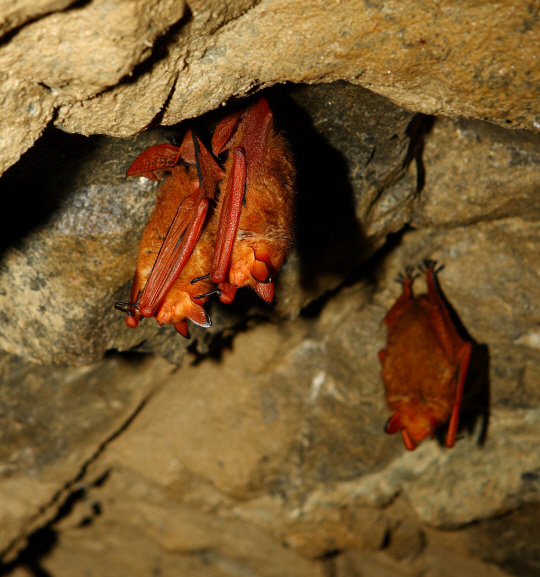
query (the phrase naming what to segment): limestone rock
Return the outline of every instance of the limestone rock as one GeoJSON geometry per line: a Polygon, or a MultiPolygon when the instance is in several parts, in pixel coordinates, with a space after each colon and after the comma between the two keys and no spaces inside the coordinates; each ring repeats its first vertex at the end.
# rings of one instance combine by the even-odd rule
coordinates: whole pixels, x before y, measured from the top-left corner
{"type": "Polygon", "coordinates": [[[30,364],[17,357],[3,354],[1,358],[2,387],[0,394],[3,408],[0,422],[3,447],[0,457],[1,517],[0,550],[6,560],[6,552],[11,555],[23,546],[26,536],[55,516],[66,495],[70,493],[75,479],[83,474],[85,468],[100,452],[100,447],[121,429],[170,370],[166,361],[128,361],[112,357],[101,363],[73,369],[59,368],[54,370],[30,364]]]}
{"type": "Polygon", "coordinates": [[[477,222],[515,216],[520,216],[528,220],[539,221],[540,159],[540,135],[527,131],[510,131],[483,122],[460,120],[437,120],[426,137],[422,156],[426,174],[425,182],[412,224],[417,227],[432,226],[453,227],[477,222]]]}
{"type": "MultiPolygon", "coordinates": [[[[137,418],[89,467],[80,485],[84,494],[77,510],[52,526],[60,541],[42,565],[53,575],[90,564],[90,551],[99,551],[119,575],[135,570],[118,550],[126,534],[136,546],[143,571],[157,563],[165,573],[181,569],[188,575],[202,574],[201,561],[219,576],[227,567],[234,575],[248,569],[261,576],[282,571],[280,563],[290,563],[292,575],[322,571],[322,566],[306,561],[337,550],[362,551],[334,559],[334,570],[349,571],[352,560],[406,575],[438,574],[437,567],[459,567],[463,574],[505,574],[489,564],[500,561],[495,552],[483,555],[453,539],[443,546],[446,530],[486,519],[477,540],[489,538],[489,519],[523,505],[532,506],[539,502],[535,482],[540,465],[538,439],[540,397],[529,394],[519,411],[500,396],[502,384],[493,378],[493,402],[486,438],[481,438],[480,418],[471,434],[466,423],[455,447],[448,451],[436,440],[426,441],[414,452],[405,452],[401,438],[382,432],[387,416],[377,351],[384,345],[383,302],[394,299],[399,288],[392,281],[396,268],[408,263],[409,255],[443,257],[432,247],[466,245],[468,250],[454,256],[440,276],[443,288],[471,334],[490,348],[501,345],[500,327],[506,322],[504,311],[493,306],[483,295],[462,293],[448,280],[475,258],[484,263],[501,233],[511,231],[513,243],[505,236],[506,251],[528,250],[523,238],[534,229],[532,223],[518,236],[513,219],[461,229],[407,232],[400,246],[380,263],[377,292],[365,280],[345,289],[325,306],[318,319],[298,319],[280,325],[260,324],[237,336],[221,358],[186,364],[148,402],[137,418]],[[262,564],[258,553],[244,554],[244,546],[276,558],[272,568],[262,564]],[[483,306],[491,307],[491,313],[476,327],[483,306]],[[479,235],[480,228],[489,242],[474,244],[479,235]],[[271,545],[268,536],[289,548],[271,545]],[[422,254],[428,240],[432,252],[422,254]]],[[[493,376],[507,371],[509,356],[492,355],[493,376]]],[[[486,284],[491,270],[476,267],[476,280],[486,284]]],[[[529,280],[522,277],[511,286],[517,294],[529,280]]],[[[511,266],[504,259],[491,266],[511,266]]],[[[532,327],[537,322],[533,314],[528,316],[532,327]]]]}
{"type": "Polygon", "coordinates": [[[257,88],[283,82],[310,83],[347,80],[370,89],[411,110],[431,114],[486,119],[505,126],[538,129],[540,111],[538,107],[538,25],[534,3],[526,1],[473,6],[448,3],[426,6],[410,1],[382,5],[317,1],[307,6],[286,0],[216,2],[211,0],[192,2],[186,14],[182,2],[95,0],[73,8],[65,2],[42,2],[32,7],[22,2],[10,7],[4,21],[4,42],[0,50],[3,74],[0,93],[9,94],[11,84],[30,95],[43,88],[47,93],[46,112],[33,119],[34,110],[5,114],[0,168],[3,172],[36,140],[57,110],[56,123],[70,131],[86,134],[131,135],[149,126],[156,119],[170,125],[214,109],[233,96],[241,96],[257,88]],[[31,132],[24,132],[31,119],[35,126],[31,132]]]}

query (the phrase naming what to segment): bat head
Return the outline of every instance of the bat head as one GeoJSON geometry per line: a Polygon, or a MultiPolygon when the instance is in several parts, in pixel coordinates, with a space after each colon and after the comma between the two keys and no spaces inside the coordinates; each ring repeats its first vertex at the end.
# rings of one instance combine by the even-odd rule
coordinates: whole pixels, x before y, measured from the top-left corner
{"type": "Polygon", "coordinates": [[[162,326],[166,324],[173,324],[182,335],[187,336],[183,331],[179,330],[179,327],[184,327],[187,318],[201,327],[208,328],[212,325],[211,319],[200,302],[196,302],[189,293],[185,292],[175,293],[174,299],[166,297],[164,301],[155,316],[158,323],[162,326]]]}
{"type": "Polygon", "coordinates": [[[392,434],[401,431],[405,445],[408,450],[414,450],[418,444],[428,436],[433,438],[438,422],[433,410],[429,405],[412,401],[407,403],[403,404],[389,420],[386,425],[385,429],[387,433],[392,434]]]}

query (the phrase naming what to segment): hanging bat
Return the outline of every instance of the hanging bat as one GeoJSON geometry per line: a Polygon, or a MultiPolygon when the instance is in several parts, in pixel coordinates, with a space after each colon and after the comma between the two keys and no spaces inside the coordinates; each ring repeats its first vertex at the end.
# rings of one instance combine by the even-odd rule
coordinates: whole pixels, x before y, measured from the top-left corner
{"type": "MultiPolygon", "coordinates": [[[[160,187],[154,211],[141,240],[138,265],[128,303],[116,303],[116,308],[128,314],[125,322],[134,329],[142,317],[152,317],[161,311],[159,323],[173,322],[180,333],[187,337],[186,317],[203,326],[210,326],[210,320],[202,307],[202,298],[189,301],[183,297],[179,300],[184,303],[184,318],[176,305],[174,316],[164,311],[171,311],[171,297],[167,298],[169,292],[174,287],[173,295],[179,296],[179,288],[176,281],[189,260],[202,231],[209,205],[223,172],[198,138],[188,131],[180,148],[166,143],[151,147],[141,154],[128,169],[127,176],[137,175],[158,181],[166,171],[171,173],[160,187]]],[[[207,271],[208,264],[201,255],[207,255],[208,250],[198,251],[197,263],[207,271]]],[[[194,270],[193,262],[189,271],[194,270]]],[[[200,276],[200,270],[194,276],[200,276]]],[[[198,291],[194,289],[188,295],[198,291]]]]}
{"type": "Polygon", "coordinates": [[[388,406],[394,413],[385,427],[386,432],[391,434],[401,431],[407,450],[414,450],[419,442],[429,435],[433,437],[435,428],[450,421],[445,444],[448,448],[454,446],[458,428],[460,407],[473,343],[463,340],[459,335],[443,296],[436,275],[443,267],[436,269],[436,262],[425,260],[425,268],[428,292],[414,297],[411,288],[416,277],[411,266],[399,279],[403,286],[403,292],[383,321],[388,327],[386,349],[379,352],[388,406]]]}
{"type": "Polygon", "coordinates": [[[215,252],[209,274],[211,281],[218,285],[217,293],[223,303],[233,302],[238,287],[251,286],[262,299],[269,303],[274,302],[274,278],[292,249],[295,173],[292,154],[287,141],[274,127],[273,115],[265,98],[261,97],[249,107],[224,118],[217,127],[212,138],[212,150],[216,156],[229,149],[224,176],[220,186],[220,194],[215,217],[207,224],[216,236],[215,252]]]}

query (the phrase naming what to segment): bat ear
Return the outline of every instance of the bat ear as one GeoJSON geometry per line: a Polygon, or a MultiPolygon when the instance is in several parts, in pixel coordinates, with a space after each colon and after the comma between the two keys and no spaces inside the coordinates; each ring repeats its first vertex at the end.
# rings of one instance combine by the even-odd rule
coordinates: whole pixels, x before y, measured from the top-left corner
{"type": "Polygon", "coordinates": [[[165,170],[170,169],[178,163],[180,156],[180,149],[172,144],[163,144],[150,147],[138,156],[128,169],[126,177],[134,175],[142,176],[151,180],[159,180],[165,170]]]}
{"type": "Polygon", "coordinates": [[[385,431],[389,434],[393,434],[401,430],[403,426],[402,423],[401,416],[396,412],[392,417],[390,417],[385,426],[385,431]]]}
{"type": "Polygon", "coordinates": [[[139,322],[138,318],[137,318],[134,316],[127,316],[125,320],[126,324],[131,328],[135,328],[138,326],[139,322]]]}
{"type": "Polygon", "coordinates": [[[183,160],[189,164],[196,164],[196,156],[195,149],[193,141],[192,131],[188,130],[185,135],[181,145],[179,149],[179,156],[183,160]]]}
{"type": "Polygon", "coordinates": [[[176,331],[184,337],[188,339],[190,339],[190,335],[188,329],[188,325],[186,320],[184,320],[175,324],[174,325],[176,331]]]}
{"type": "Polygon", "coordinates": [[[214,132],[212,139],[212,151],[217,156],[230,147],[232,138],[237,127],[244,110],[240,110],[225,117],[219,124],[214,132]]]}
{"type": "Polygon", "coordinates": [[[185,311],[186,317],[194,323],[204,328],[208,328],[212,326],[211,320],[204,307],[196,303],[192,300],[191,304],[187,306],[185,311]]]}
{"type": "Polygon", "coordinates": [[[257,294],[266,302],[270,304],[274,303],[274,283],[272,282],[264,283],[258,282],[255,287],[257,294]]]}
{"type": "Polygon", "coordinates": [[[230,283],[226,281],[219,283],[220,297],[220,301],[225,304],[229,304],[233,302],[237,289],[237,288],[230,283]]]}

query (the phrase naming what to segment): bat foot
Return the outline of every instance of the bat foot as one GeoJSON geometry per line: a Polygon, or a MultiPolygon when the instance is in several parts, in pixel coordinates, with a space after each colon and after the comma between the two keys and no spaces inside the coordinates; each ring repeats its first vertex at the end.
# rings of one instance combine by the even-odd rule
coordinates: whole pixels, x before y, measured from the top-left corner
{"type": "Polygon", "coordinates": [[[400,284],[404,286],[407,284],[412,284],[413,281],[420,276],[418,273],[414,274],[414,266],[407,266],[404,272],[400,272],[395,280],[400,284]]]}

